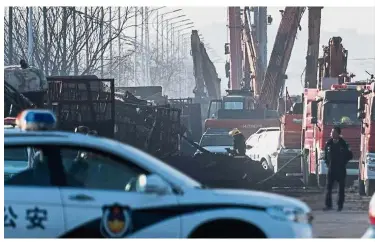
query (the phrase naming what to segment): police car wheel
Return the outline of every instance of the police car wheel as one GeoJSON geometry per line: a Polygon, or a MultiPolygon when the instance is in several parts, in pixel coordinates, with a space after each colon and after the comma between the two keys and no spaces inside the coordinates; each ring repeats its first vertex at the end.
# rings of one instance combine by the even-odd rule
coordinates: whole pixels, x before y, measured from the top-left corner
{"type": "Polygon", "coordinates": [[[365,182],[365,192],[366,196],[372,196],[374,194],[375,190],[375,180],[371,180],[367,179],[365,182]]]}
{"type": "Polygon", "coordinates": [[[210,239],[219,238],[267,238],[265,234],[257,227],[251,224],[233,219],[219,219],[221,220],[212,221],[207,223],[200,226],[192,232],[189,238],[212,238],[210,239]]]}

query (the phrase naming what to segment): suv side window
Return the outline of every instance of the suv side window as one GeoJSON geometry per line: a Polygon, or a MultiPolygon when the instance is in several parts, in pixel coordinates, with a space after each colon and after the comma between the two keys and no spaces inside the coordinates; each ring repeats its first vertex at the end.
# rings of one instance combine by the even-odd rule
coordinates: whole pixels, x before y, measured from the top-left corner
{"type": "Polygon", "coordinates": [[[87,189],[94,189],[117,190],[125,191],[125,187],[129,184],[132,184],[141,174],[148,175],[148,172],[130,162],[125,161],[113,156],[93,150],[87,150],[76,148],[61,148],[61,155],[67,178],[69,184],[69,179],[73,179],[77,184],[70,183],[70,186],[75,187],[83,187],[87,189]]]}

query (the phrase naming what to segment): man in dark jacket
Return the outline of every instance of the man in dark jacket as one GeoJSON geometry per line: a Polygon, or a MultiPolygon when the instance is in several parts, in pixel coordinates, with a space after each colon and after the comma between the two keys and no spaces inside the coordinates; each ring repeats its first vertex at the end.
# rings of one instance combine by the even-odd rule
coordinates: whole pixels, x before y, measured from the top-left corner
{"type": "Polygon", "coordinates": [[[328,210],[332,209],[332,190],[334,182],[338,182],[339,186],[338,200],[337,203],[338,207],[338,211],[342,211],[345,195],[346,166],[348,161],[352,159],[353,155],[347,143],[341,136],[341,131],[340,127],[334,127],[331,132],[331,139],[328,140],[325,146],[325,161],[328,168],[327,180],[326,191],[325,206],[326,206],[324,210],[328,210]]]}
{"type": "Polygon", "coordinates": [[[245,136],[236,128],[229,132],[229,133],[233,138],[233,151],[239,155],[244,156],[246,151],[245,136]]]}

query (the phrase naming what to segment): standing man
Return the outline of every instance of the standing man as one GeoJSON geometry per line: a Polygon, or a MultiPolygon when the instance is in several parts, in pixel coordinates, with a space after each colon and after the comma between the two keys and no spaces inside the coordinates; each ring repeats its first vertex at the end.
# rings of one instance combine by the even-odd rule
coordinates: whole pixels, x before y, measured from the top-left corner
{"type": "Polygon", "coordinates": [[[233,137],[233,149],[234,153],[238,154],[239,155],[244,156],[246,151],[246,143],[244,135],[236,128],[233,129],[233,130],[229,132],[229,135],[233,137]]]}
{"type": "Polygon", "coordinates": [[[325,146],[325,161],[328,168],[327,180],[326,189],[325,206],[324,210],[332,210],[332,191],[334,182],[338,182],[339,186],[338,200],[337,203],[338,207],[338,211],[342,210],[345,197],[346,171],[346,166],[349,160],[353,159],[353,155],[347,143],[341,136],[341,127],[334,127],[331,132],[331,139],[328,140],[325,146]]]}

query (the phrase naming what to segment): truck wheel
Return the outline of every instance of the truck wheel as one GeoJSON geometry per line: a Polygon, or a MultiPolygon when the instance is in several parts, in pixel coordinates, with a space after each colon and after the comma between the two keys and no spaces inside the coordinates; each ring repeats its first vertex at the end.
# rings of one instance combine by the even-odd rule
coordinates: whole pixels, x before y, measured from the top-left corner
{"type": "Polygon", "coordinates": [[[360,196],[364,196],[366,195],[365,190],[365,186],[364,182],[361,178],[361,176],[359,173],[358,178],[358,192],[360,196]]]}
{"type": "Polygon", "coordinates": [[[372,180],[367,179],[365,182],[365,194],[368,196],[372,196],[374,194],[375,190],[375,180],[370,179],[372,180]]]}
{"type": "Polygon", "coordinates": [[[318,173],[317,177],[318,187],[323,188],[326,186],[326,175],[322,174],[319,175],[318,173]]]}

